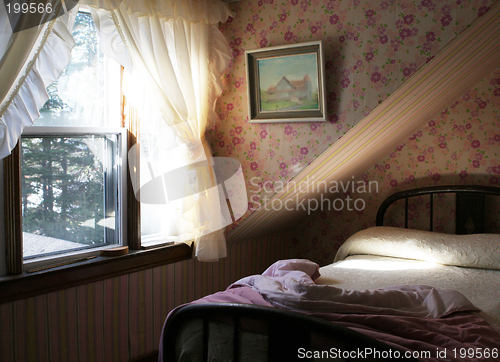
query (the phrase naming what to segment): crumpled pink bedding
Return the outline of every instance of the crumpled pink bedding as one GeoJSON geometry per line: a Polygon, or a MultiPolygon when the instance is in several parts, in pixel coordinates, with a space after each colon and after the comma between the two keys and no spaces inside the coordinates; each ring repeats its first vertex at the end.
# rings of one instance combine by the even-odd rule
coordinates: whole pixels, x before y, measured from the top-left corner
{"type": "Polygon", "coordinates": [[[268,301],[276,307],[292,310],[317,313],[324,312],[368,314],[401,315],[429,318],[439,318],[460,311],[478,311],[460,292],[452,290],[442,290],[423,285],[403,286],[373,290],[360,291],[343,289],[329,285],[316,285],[313,280],[319,277],[319,265],[308,260],[293,259],[278,261],[267,269],[263,274],[246,277],[233,284],[230,288],[241,286],[248,286],[257,291],[268,301]]]}
{"type": "Polygon", "coordinates": [[[391,345],[413,351],[431,351],[431,358],[419,358],[423,361],[476,361],[497,360],[497,358],[476,358],[481,354],[475,352],[464,359],[461,352],[471,348],[475,351],[500,349],[500,334],[474,312],[479,311],[463,295],[456,291],[437,289],[426,285],[403,286],[366,291],[346,290],[327,285],[315,285],[314,280],[319,277],[319,266],[311,261],[298,259],[277,261],[261,275],[255,275],[244,278],[233,284],[225,291],[213,294],[200,299],[192,303],[243,303],[277,307],[322,318],[353,329],[391,345]]]}

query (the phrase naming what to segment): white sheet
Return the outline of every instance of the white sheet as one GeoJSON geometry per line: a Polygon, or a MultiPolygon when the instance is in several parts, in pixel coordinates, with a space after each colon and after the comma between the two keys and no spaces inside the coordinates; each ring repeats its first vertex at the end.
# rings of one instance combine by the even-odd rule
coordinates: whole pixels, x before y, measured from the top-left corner
{"type": "Polygon", "coordinates": [[[500,270],[495,270],[449,266],[430,262],[372,255],[354,255],[330,265],[320,268],[321,277],[316,280],[316,284],[328,284],[347,289],[361,290],[403,285],[423,284],[445,289],[453,289],[459,291],[477,307],[487,314],[482,316],[500,332],[500,270]]]}

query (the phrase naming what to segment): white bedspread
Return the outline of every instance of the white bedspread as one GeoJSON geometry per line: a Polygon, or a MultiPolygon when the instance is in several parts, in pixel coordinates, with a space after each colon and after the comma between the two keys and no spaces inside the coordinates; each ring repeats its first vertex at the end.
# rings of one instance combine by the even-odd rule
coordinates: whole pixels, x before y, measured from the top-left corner
{"type": "Polygon", "coordinates": [[[450,266],[430,262],[372,255],[354,255],[330,265],[320,268],[321,277],[316,280],[316,284],[328,284],[347,289],[361,290],[403,285],[423,284],[445,289],[454,289],[460,292],[477,307],[487,314],[486,319],[500,331],[500,271],[496,270],[450,266]]]}

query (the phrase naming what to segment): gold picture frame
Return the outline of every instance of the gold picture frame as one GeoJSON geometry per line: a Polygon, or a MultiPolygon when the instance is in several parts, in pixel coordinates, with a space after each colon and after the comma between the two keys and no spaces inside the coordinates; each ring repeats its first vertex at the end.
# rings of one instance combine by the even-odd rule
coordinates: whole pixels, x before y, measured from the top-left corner
{"type": "Polygon", "coordinates": [[[290,45],[276,46],[246,51],[246,59],[249,119],[250,123],[290,122],[314,122],[326,120],[326,105],[323,49],[322,41],[309,42],[290,45]]]}

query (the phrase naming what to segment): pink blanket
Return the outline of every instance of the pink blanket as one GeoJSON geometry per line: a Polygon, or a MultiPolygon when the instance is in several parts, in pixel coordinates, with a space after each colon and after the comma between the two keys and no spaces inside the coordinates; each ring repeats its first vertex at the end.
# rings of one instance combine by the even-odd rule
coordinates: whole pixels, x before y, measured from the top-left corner
{"type": "Polygon", "coordinates": [[[404,286],[367,291],[344,290],[333,286],[315,285],[314,281],[319,275],[319,266],[308,260],[291,259],[276,262],[261,275],[246,277],[231,285],[226,291],[212,294],[194,303],[218,302],[244,303],[271,306],[303,313],[329,320],[368,335],[391,345],[414,351],[431,351],[431,358],[419,358],[424,361],[493,361],[499,358],[478,358],[480,349],[500,350],[500,334],[474,312],[479,311],[462,294],[453,290],[442,290],[423,285],[411,286],[404,286]],[[466,351],[473,348],[473,353],[463,358],[462,351],[466,351]]]}

